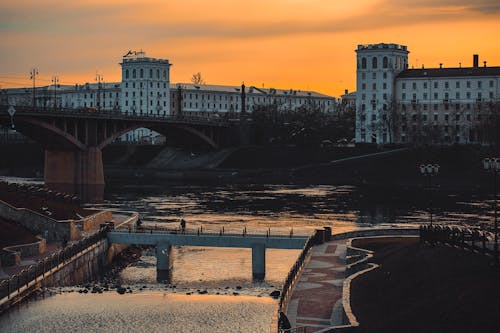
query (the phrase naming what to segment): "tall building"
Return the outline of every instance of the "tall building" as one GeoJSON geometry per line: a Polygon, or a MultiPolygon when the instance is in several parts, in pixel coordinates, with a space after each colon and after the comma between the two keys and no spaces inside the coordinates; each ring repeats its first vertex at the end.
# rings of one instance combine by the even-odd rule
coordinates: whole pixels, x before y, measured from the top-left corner
{"type": "Polygon", "coordinates": [[[129,51],[123,58],[121,65],[122,69],[121,102],[121,111],[127,114],[150,115],[164,116],[169,114],[170,98],[170,67],[171,65],[167,59],[158,59],[146,57],[144,52],[129,51]]]}
{"type": "Polygon", "coordinates": [[[387,113],[392,106],[394,94],[394,84],[396,76],[408,67],[408,51],[406,46],[402,45],[381,43],[379,44],[359,45],[356,51],[357,59],[356,124],[356,130],[355,137],[357,142],[365,142],[381,144],[391,142],[392,140],[391,135],[387,121],[389,118],[387,113]]]}
{"type": "Polygon", "coordinates": [[[357,55],[356,131],[356,141],[360,143],[369,143],[386,144],[390,143],[447,144],[487,143],[497,130],[491,122],[492,116],[498,116],[500,97],[500,67],[488,67],[486,61],[479,67],[479,55],[473,55],[472,66],[447,68],[441,64],[436,68],[408,69],[408,47],[401,45],[380,43],[382,44],[359,45],[356,51],[357,55]]]}

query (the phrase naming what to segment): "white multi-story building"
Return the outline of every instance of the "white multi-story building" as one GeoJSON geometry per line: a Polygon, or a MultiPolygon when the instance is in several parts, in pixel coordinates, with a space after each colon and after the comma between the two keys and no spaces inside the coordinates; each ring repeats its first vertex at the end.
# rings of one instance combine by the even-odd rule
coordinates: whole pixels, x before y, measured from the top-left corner
{"type": "Polygon", "coordinates": [[[121,65],[122,69],[121,98],[121,112],[128,114],[149,115],[164,116],[169,115],[170,95],[170,67],[171,65],[167,59],[158,59],[146,57],[144,51],[136,52],[129,51],[123,58],[121,65]]]}
{"type": "Polygon", "coordinates": [[[394,143],[429,143],[433,144],[472,143],[481,143],[485,141],[485,119],[500,100],[500,67],[487,67],[486,61],[480,68],[478,56],[474,55],[472,67],[445,68],[441,65],[437,68],[408,69],[408,48],[402,45],[382,44],[359,45],[356,51],[358,61],[356,103],[356,141],[381,144],[394,143]]]}

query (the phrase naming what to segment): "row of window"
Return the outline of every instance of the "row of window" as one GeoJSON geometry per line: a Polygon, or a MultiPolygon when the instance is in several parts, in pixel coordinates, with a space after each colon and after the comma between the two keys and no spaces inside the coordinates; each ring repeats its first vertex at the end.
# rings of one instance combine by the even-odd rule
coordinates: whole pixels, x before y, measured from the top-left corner
{"type": "MultiPolygon", "coordinates": [[[[433,88],[435,89],[439,89],[440,85],[444,87],[444,89],[449,89],[450,87],[450,82],[448,81],[440,82],[442,81],[434,81],[433,84],[433,88]]],[[[475,82],[475,84],[478,89],[482,89],[483,87],[483,81],[479,80],[475,82]]],[[[455,88],[460,89],[462,84],[461,81],[455,81],[455,88]]],[[[467,88],[471,88],[473,82],[469,81],[465,81],[465,87],[467,88]]],[[[413,82],[412,81],[411,86],[413,90],[416,90],[418,85],[417,82],[413,82]]],[[[401,82],[401,89],[404,90],[407,88],[407,82],[401,82]]],[[[494,88],[494,80],[489,80],[489,88],[494,88]]],[[[428,82],[425,81],[421,84],[423,84],[423,89],[427,89],[428,87],[428,82]]]]}
{"type": "MultiPolygon", "coordinates": [[[[161,98],[162,96],[161,92],[157,92],[156,94],[157,98],[161,98]]],[[[132,91],[132,98],[135,98],[136,96],[136,91],[132,91]]],[[[142,97],[146,94],[143,94],[143,91],[140,91],[139,94],[140,97],[142,97]]],[[[129,92],[127,91],[126,90],[125,95],[126,98],[129,97],[129,92]]],[[[151,91],[149,95],[151,96],[149,97],[153,97],[154,95],[153,91],[151,91]]],[[[166,92],[163,92],[163,97],[166,97],[166,92]]]]}
{"type": "MultiPolygon", "coordinates": [[[[433,92],[433,99],[437,100],[439,99],[444,99],[445,101],[450,99],[450,94],[447,92],[444,93],[442,98],[440,97],[439,93],[435,92],[434,94],[433,92]]],[[[460,92],[456,92],[454,98],[454,99],[458,100],[462,100],[462,96],[460,92]]],[[[482,92],[477,92],[476,97],[479,101],[480,100],[484,97],[483,96],[482,92]]],[[[470,99],[473,98],[471,92],[466,92],[465,97],[466,99],[470,99]]],[[[423,100],[429,100],[427,92],[422,94],[423,100]]],[[[412,96],[412,100],[416,102],[417,100],[417,94],[413,92],[412,96]]],[[[407,97],[406,93],[402,93],[400,98],[405,101],[407,97]]],[[[488,97],[489,95],[489,99],[494,99],[494,92],[490,91],[488,97]]]]}
{"type": "MultiPolygon", "coordinates": [[[[149,77],[147,77],[151,79],[155,78],[153,77],[154,71],[156,74],[156,79],[160,79],[160,70],[156,68],[156,71],[153,70],[154,69],[149,69],[149,77]]],[[[143,68],[139,69],[139,78],[143,78],[146,71],[145,72],[143,68]]],[[[135,79],[137,78],[137,71],[136,69],[132,69],[132,78],[135,79]]],[[[126,68],[125,73],[125,78],[128,79],[130,78],[130,70],[126,68]]],[[[167,71],[164,70],[162,71],[163,77],[161,78],[166,79],[167,75],[167,71]]]]}
{"type": "MultiPolygon", "coordinates": [[[[400,57],[396,57],[396,69],[402,69],[407,67],[407,63],[406,65],[407,60],[400,57]]],[[[371,64],[371,69],[378,69],[379,65],[379,61],[378,57],[374,56],[375,57],[372,57],[370,62],[371,64]]],[[[386,69],[390,67],[390,62],[388,57],[384,55],[381,62],[382,68],[386,69]]],[[[358,63],[358,68],[361,67],[361,69],[367,69],[368,67],[368,61],[366,57],[362,57],[360,66],[358,63]]]]}
{"type": "MultiPolygon", "coordinates": [[[[146,84],[142,82],[139,82],[139,88],[146,88],[146,84]]],[[[132,82],[132,88],[136,88],[136,82],[132,82]]],[[[153,82],[149,82],[149,88],[153,88],[153,82]]],[[[155,82],[157,83],[156,86],[159,90],[160,87],[160,82],[155,82]]],[[[163,88],[166,89],[167,87],[167,83],[164,82],[163,84],[163,88]]],[[[125,82],[125,88],[128,88],[129,86],[128,82],[125,82]]]]}
{"type": "MultiPolygon", "coordinates": [[[[147,104],[142,102],[144,101],[141,99],[139,101],[139,105],[142,106],[147,104]]],[[[125,100],[125,106],[129,106],[129,101],[127,100],[125,100]]],[[[132,100],[132,105],[134,106],[136,105],[136,101],[134,100],[132,100]]],[[[150,100],[149,103],[150,106],[153,106],[153,100],[150,100]]],[[[156,103],[157,106],[159,106],[161,101],[157,100],[156,103]]],[[[166,106],[166,101],[163,101],[163,106],[166,106]]]]}

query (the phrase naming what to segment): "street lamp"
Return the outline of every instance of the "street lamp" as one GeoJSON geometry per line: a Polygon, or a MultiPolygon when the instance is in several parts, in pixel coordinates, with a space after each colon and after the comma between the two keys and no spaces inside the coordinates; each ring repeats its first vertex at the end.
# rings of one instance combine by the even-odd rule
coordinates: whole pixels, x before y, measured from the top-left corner
{"type": "Polygon", "coordinates": [[[421,165],[420,166],[420,171],[422,175],[427,177],[428,179],[429,188],[430,192],[429,197],[430,202],[429,206],[430,222],[430,226],[432,227],[433,220],[432,201],[432,177],[437,175],[439,171],[440,166],[437,164],[423,164],[421,165]]]}
{"type": "Polygon", "coordinates": [[[485,170],[491,172],[493,177],[493,197],[494,219],[494,252],[495,262],[498,266],[498,237],[497,226],[498,228],[497,219],[497,180],[496,182],[497,177],[497,173],[500,169],[500,158],[485,158],[483,161],[483,166],[485,170]]]}

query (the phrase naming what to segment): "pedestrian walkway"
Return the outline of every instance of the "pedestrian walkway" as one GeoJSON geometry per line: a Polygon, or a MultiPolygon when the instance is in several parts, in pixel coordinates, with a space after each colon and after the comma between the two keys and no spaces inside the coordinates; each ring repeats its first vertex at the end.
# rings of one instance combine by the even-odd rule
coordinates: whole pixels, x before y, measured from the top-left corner
{"type": "Polygon", "coordinates": [[[287,316],[291,323],[292,327],[306,327],[305,332],[308,333],[317,331],[330,326],[342,324],[342,290],[345,274],[346,240],[337,240],[328,242],[314,247],[308,263],[306,265],[294,289],[293,294],[288,305],[287,316]]]}

